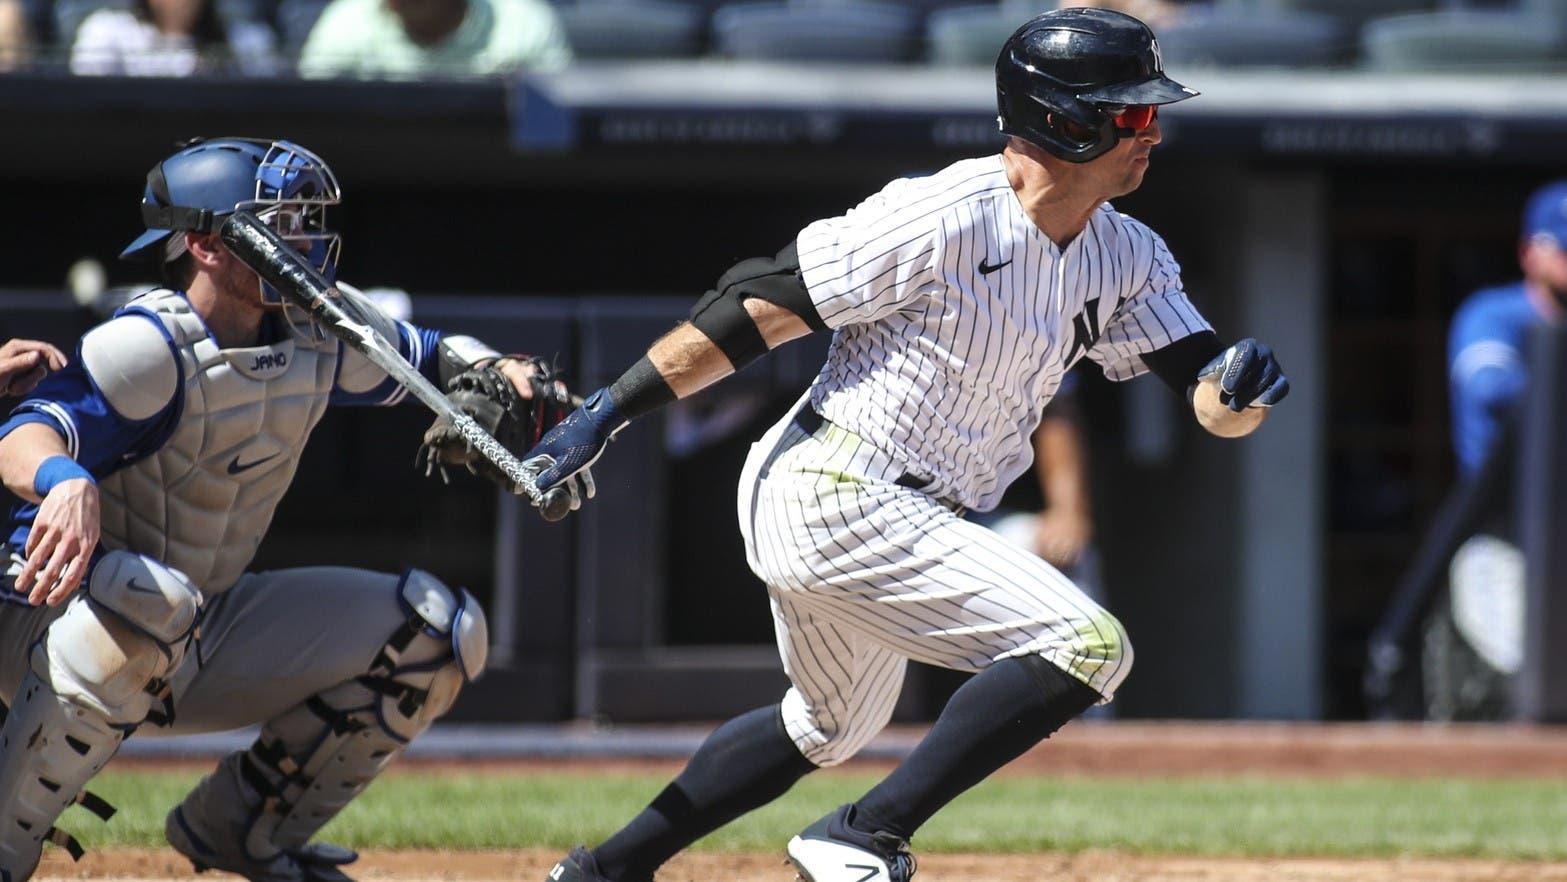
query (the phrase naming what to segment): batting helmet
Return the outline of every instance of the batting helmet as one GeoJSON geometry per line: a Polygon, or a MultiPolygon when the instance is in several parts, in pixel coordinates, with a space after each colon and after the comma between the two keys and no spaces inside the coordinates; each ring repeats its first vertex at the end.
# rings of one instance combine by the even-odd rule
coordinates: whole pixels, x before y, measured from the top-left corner
{"type": "Polygon", "coordinates": [[[1134,16],[1099,8],[1070,8],[1043,13],[1021,26],[1005,43],[995,65],[1000,131],[1029,141],[1065,161],[1083,163],[1103,155],[1135,130],[1118,126],[1114,118],[1130,106],[1155,106],[1177,102],[1199,94],[1164,76],[1158,43],[1151,30],[1134,16]]]}
{"type": "MultiPolygon", "coordinates": [[[[140,209],[146,230],[121,253],[122,259],[166,262],[178,258],[184,251],[184,238],[177,231],[214,232],[236,209],[248,209],[273,226],[329,278],[334,277],[341,238],[327,228],[325,209],[340,202],[341,192],[332,170],[313,152],[289,141],[227,137],[189,142],[150,170],[140,209]]],[[[280,302],[277,294],[264,285],[261,298],[268,303],[280,302]]]]}

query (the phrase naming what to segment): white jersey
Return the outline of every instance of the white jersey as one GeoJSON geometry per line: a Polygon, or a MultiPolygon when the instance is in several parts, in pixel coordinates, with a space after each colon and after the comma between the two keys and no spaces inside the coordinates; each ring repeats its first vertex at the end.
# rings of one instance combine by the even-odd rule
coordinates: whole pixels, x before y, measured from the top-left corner
{"type": "Polygon", "coordinates": [[[842,216],[814,222],[800,232],[797,243],[802,277],[825,323],[836,330],[827,361],[810,390],[810,403],[820,415],[883,450],[913,475],[930,482],[924,491],[981,511],[994,508],[1004,491],[1033,461],[1029,438],[1067,371],[1085,355],[1100,365],[1107,377],[1120,382],[1147,371],[1141,356],[1209,327],[1182,290],[1179,267],[1161,238],[1143,224],[1103,204],[1072,243],[1059,248],[1026,216],[1009,183],[1000,155],[961,161],[929,177],[897,180],[842,216]]]}

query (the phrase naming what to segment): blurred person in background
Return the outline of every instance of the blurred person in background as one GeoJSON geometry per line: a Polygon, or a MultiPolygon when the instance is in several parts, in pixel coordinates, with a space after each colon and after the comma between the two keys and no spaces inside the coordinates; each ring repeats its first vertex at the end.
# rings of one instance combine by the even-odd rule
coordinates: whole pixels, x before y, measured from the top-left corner
{"type": "Polygon", "coordinates": [[[48,343],[22,339],[10,339],[0,346],[0,397],[24,395],[31,390],[51,371],[64,368],[68,360],[59,349],[48,343]]]}
{"type": "MultiPolygon", "coordinates": [[[[1506,428],[1519,412],[1528,389],[1528,340],[1539,324],[1561,325],[1567,317],[1567,179],[1543,186],[1530,197],[1525,210],[1518,251],[1522,280],[1473,292],[1457,310],[1449,334],[1449,371],[1453,440],[1461,477],[1473,478],[1508,435],[1506,428]]],[[[1427,626],[1424,661],[1428,717],[1443,720],[1496,719],[1511,716],[1511,680],[1523,662],[1524,555],[1517,546],[1508,503],[1483,517],[1476,531],[1455,553],[1449,569],[1449,605],[1437,608],[1427,626]]]]}
{"type": "Polygon", "coordinates": [[[1093,532],[1089,484],[1087,444],[1078,397],[1076,375],[1069,374],[1054,398],[1048,403],[1032,438],[1037,499],[1023,487],[1027,480],[1020,480],[1013,490],[1023,490],[1018,499],[1006,499],[987,525],[1020,547],[1026,548],[1067,574],[1095,600],[1103,603],[1105,599],[1098,589],[1097,568],[1092,544],[1093,532]]]}
{"type": "MultiPolygon", "coordinates": [[[[1094,601],[1104,607],[1110,601],[1104,589],[1098,550],[1095,546],[1090,487],[1088,442],[1079,397],[1078,375],[1070,372],[1046,407],[1030,442],[1035,456],[1031,475],[1019,479],[1009,490],[1000,508],[988,515],[976,515],[975,520],[1017,546],[1030,551],[1061,571],[1094,601]]],[[[1112,705],[1097,705],[1084,713],[1084,719],[1107,719],[1114,716],[1112,705]]]]}
{"type": "Polygon", "coordinates": [[[572,56],[561,21],[545,0],[333,0],[314,27],[302,48],[298,71],[304,77],[416,78],[430,76],[481,76],[506,74],[519,69],[557,69],[568,63],[572,56]]]}
{"type": "Polygon", "coordinates": [[[1181,6],[1190,4],[1193,0],[1063,0],[1058,4],[1059,8],[1080,7],[1094,7],[1108,9],[1128,14],[1138,18],[1156,28],[1169,23],[1179,15],[1181,6]]]}
{"type": "Polygon", "coordinates": [[[11,71],[23,66],[31,59],[33,40],[27,21],[25,10],[20,0],[0,0],[0,71],[11,71]]]}
{"type": "Polygon", "coordinates": [[[202,73],[233,72],[257,75],[276,74],[276,37],[266,25],[258,22],[233,22],[225,26],[211,0],[135,0],[130,9],[102,8],[88,15],[79,27],[71,50],[70,69],[77,75],[106,75],[182,77],[202,73]]]}

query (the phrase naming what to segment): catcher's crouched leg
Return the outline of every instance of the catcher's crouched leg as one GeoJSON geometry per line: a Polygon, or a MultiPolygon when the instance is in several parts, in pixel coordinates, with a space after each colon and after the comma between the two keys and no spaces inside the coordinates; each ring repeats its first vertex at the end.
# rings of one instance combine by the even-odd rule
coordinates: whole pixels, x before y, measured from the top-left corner
{"type": "Polygon", "coordinates": [[[245,751],[227,756],[166,819],[166,834],[171,844],[200,868],[217,868],[265,882],[326,882],[349,879],[337,868],[357,858],[353,851],[307,841],[371,782],[404,746],[449,709],[463,684],[479,675],[487,658],[488,636],[484,613],[468,591],[453,591],[428,573],[411,569],[397,585],[408,620],[389,637],[366,674],[315,695],[264,724],[260,737],[245,751]]]}
{"type": "Polygon", "coordinates": [[[21,882],[34,873],[45,838],[80,856],[80,848],[72,837],[53,828],[54,821],[74,801],[107,819],[114,809],[82,789],[140,723],[162,710],[167,678],[180,664],[198,619],[200,595],[180,573],[139,555],[117,550],[106,554],[94,567],[83,589],[31,649],[29,670],[21,682],[0,734],[0,881],[21,882]]]}

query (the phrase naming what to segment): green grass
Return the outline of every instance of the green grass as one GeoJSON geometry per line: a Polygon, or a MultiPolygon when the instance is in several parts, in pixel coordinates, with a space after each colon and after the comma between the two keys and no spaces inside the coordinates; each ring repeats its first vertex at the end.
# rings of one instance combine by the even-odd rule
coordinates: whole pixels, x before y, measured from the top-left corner
{"type": "MultiPolygon", "coordinates": [[[[922,852],[1023,852],[1113,849],[1135,853],[1258,856],[1464,856],[1521,859],[1567,859],[1567,781],[1343,779],[1313,780],[1235,778],[1179,779],[1122,779],[1011,777],[987,783],[951,805],[922,830],[915,843],[922,852]]],[[[635,812],[665,784],[662,778],[638,775],[529,774],[447,775],[409,773],[383,778],[331,825],[322,838],[356,847],[451,848],[565,847],[580,841],[598,841],[635,812]]],[[[137,771],[105,774],[91,787],[122,809],[107,826],[74,808],[63,823],[89,845],[160,845],[163,815],[196,780],[192,774],[137,771]]],[[[808,777],[781,801],[711,836],[699,847],[729,850],[777,850],[796,831],[829,809],[860,794],[874,779],[850,773],[808,777]]]]}

